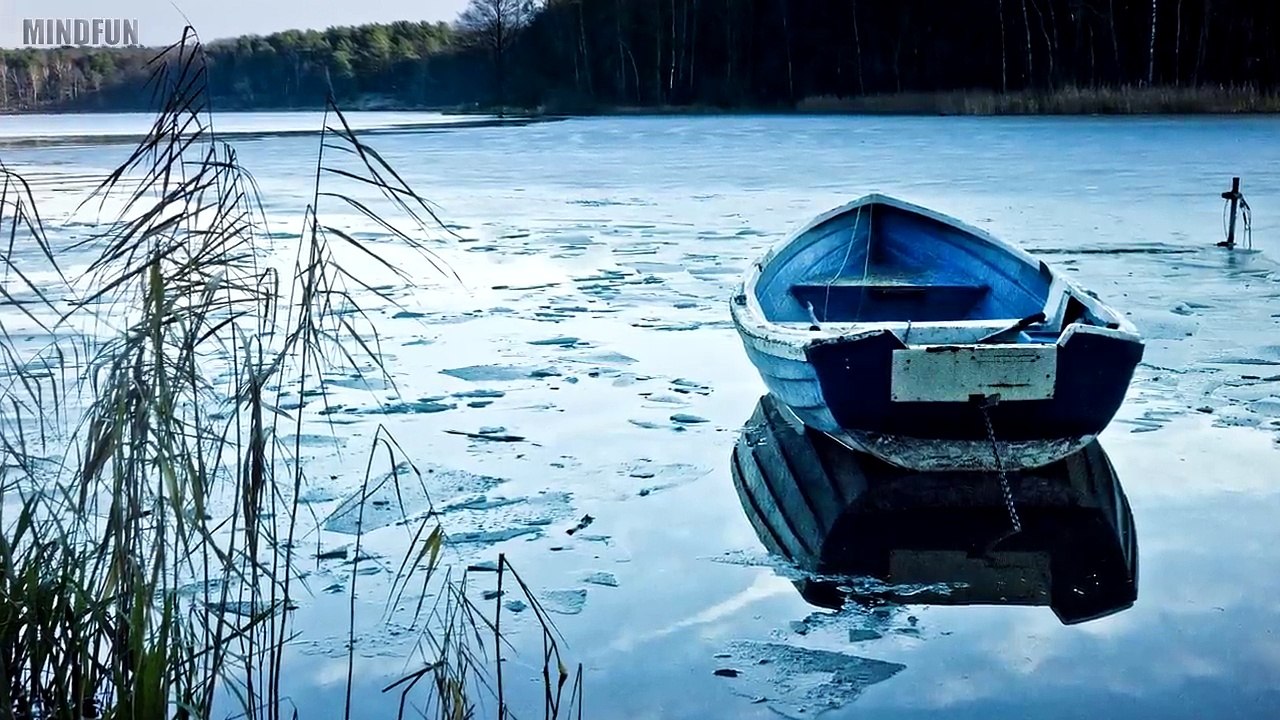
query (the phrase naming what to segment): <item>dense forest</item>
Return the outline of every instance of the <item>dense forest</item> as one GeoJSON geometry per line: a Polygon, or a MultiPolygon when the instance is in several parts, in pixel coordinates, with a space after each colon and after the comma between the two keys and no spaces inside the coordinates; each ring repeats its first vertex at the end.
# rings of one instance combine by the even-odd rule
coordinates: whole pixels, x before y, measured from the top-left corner
{"type": "MultiPolygon", "coordinates": [[[[236,108],[314,107],[322,105],[330,87],[341,100],[383,97],[394,104],[419,106],[431,103],[431,95],[446,92],[455,98],[463,96],[461,89],[449,87],[446,77],[471,86],[468,74],[475,71],[455,72],[447,68],[471,60],[450,24],[401,22],[391,24],[333,28],[323,31],[288,31],[267,36],[248,36],[205,44],[210,88],[220,105],[236,108]]],[[[145,108],[151,98],[145,87],[151,61],[160,50],[156,48],[84,48],[0,50],[0,109],[14,110],[54,106],[79,109],[106,109],[145,108]]]]}
{"type": "MultiPolygon", "coordinates": [[[[474,0],[455,23],[401,23],[245,37],[206,45],[215,103],[231,108],[314,107],[331,91],[339,101],[355,107],[416,107],[503,106],[580,111],[626,107],[683,106],[765,108],[839,107],[843,99],[966,91],[1000,95],[1127,88],[1231,88],[1273,98],[1280,85],[1280,3],[1245,0],[543,0],[474,0]]],[[[150,49],[63,48],[11,50],[0,54],[0,109],[138,107],[147,101],[140,89],[150,49]]]]}

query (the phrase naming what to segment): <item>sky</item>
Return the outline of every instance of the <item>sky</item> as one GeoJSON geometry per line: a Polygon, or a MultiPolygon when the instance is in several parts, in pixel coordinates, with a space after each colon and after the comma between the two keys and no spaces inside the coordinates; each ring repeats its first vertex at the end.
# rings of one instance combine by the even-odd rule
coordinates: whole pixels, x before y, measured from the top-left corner
{"type": "Polygon", "coordinates": [[[322,29],[332,26],[403,20],[454,20],[467,0],[99,0],[0,0],[0,47],[17,47],[22,41],[22,19],[101,18],[137,19],[142,45],[163,46],[180,38],[185,15],[204,41],[249,34],[264,34],[289,29],[322,29]]]}

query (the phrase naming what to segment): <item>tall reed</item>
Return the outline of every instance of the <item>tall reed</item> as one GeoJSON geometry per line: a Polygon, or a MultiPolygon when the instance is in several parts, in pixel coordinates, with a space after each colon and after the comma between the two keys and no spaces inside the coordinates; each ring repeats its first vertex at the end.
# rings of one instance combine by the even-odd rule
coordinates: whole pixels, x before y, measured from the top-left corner
{"type": "MultiPolygon", "coordinates": [[[[0,218],[9,240],[0,258],[0,349],[4,397],[0,433],[0,706],[17,718],[278,718],[291,714],[284,700],[293,614],[300,596],[297,548],[306,526],[299,500],[308,481],[301,440],[316,407],[328,406],[323,375],[337,371],[390,382],[373,321],[360,306],[361,297],[395,300],[343,258],[364,257],[369,267],[411,285],[414,270],[392,262],[326,216],[346,212],[377,228],[437,275],[453,273],[431,248],[448,235],[431,207],[352,127],[336,105],[327,108],[315,160],[314,185],[292,261],[280,262],[279,234],[271,234],[256,183],[215,129],[204,52],[193,30],[153,59],[149,86],[158,109],[146,138],[94,190],[76,212],[95,213],[95,231],[73,242],[49,237],[30,186],[20,174],[0,163],[0,218]],[[50,338],[37,348],[26,338],[50,338]]],[[[408,536],[409,548],[388,591],[387,607],[416,594],[410,625],[421,632],[422,669],[387,685],[407,712],[409,693],[424,693],[429,712],[442,718],[472,717],[494,682],[498,717],[504,717],[499,606],[492,619],[466,597],[466,574],[449,570],[444,530],[431,512],[408,536]]],[[[580,669],[567,704],[561,702],[569,672],[562,663],[556,632],[531,591],[502,557],[499,577],[515,577],[543,630],[546,718],[581,712],[580,669]]],[[[421,482],[409,457],[386,428],[377,429],[360,495],[366,501],[383,461],[391,468],[390,483],[421,482]]],[[[346,714],[351,715],[357,574],[352,573],[346,714]]]]}

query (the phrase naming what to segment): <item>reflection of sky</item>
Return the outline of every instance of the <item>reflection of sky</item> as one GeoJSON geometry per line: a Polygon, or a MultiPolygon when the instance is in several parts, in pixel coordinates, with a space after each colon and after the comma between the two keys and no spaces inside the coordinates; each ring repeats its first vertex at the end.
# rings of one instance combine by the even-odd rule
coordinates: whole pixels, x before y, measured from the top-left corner
{"type": "MultiPolygon", "coordinates": [[[[447,327],[447,341],[417,349],[404,346],[399,325],[386,331],[409,394],[432,395],[459,389],[415,368],[491,362],[495,350],[511,363],[536,352],[539,364],[557,362],[563,351],[524,344],[563,333],[636,357],[635,373],[708,382],[715,391],[688,399],[708,423],[681,433],[637,428],[628,419],[665,419],[672,411],[636,398],[667,386],[589,379],[550,392],[540,385],[514,390],[505,409],[405,418],[421,451],[449,464],[477,464],[513,481],[501,491],[512,497],[550,487],[573,493],[577,516],[590,512],[608,543],[571,542],[555,527],[546,539],[503,546],[526,579],[545,589],[588,588],[582,614],[554,617],[568,642],[567,659],[586,663],[589,717],[772,718],[771,710],[735,695],[771,692],[713,676],[719,653],[735,640],[773,640],[901,663],[907,668],[832,717],[1244,717],[1280,716],[1280,526],[1272,433],[1211,427],[1215,420],[1270,422],[1206,394],[1241,374],[1271,375],[1271,367],[1225,368],[1208,364],[1226,355],[1277,359],[1266,256],[1254,256],[1254,274],[1234,276],[1219,256],[1087,255],[1066,258],[1084,283],[1128,309],[1153,338],[1130,403],[1102,440],[1133,508],[1139,549],[1139,594],[1134,608],[1089,624],[1062,627],[1048,608],[909,607],[882,622],[883,640],[849,643],[850,617],[819,624],[801,637],[789,625],[817,611],[771,569],[712,560],[727,553],[759,554],[759,543],[739,507],[726,466],[734,437],[761,390],[733,332],[723,326],[696,332],[640,332],[646,318],[722,321],[724,292],[736,273],[694,274],[720,261],[732,271],[793,225],[857,192],[877,188],[930,204],[1033,246],[1163,244],[1195,248],[1218,239],[1220,169],[1238,168],[1259,214],[1258,240],[1280,236],[1280,225],[1261,208],[1280,208],[1280,127],[1275,120],[996,120],[742,117],[578,120],[521,128],[377,137],[377,149],[476,243],[499,248],[487,253],[459,250],[447,256],[477,292],[421,299],[426,309],[506,306],[514,312],[447,327]],[[549,305],[588,304],[571,291],[573,280],[636,262],[672,264],[662,283],[630,286],[592,306],[612,310],[552,324],[528,319],[549,305]],[[515,450],[528,458],[441,443],[442,429],[498,423],[539,441],[515,450]],[[663,484],[667,476],[632,480],[620,466],[641,457],[698,468],[676,486],[639,499],[636,484],[663,484]],[[1129,432],[1148,410],[1191,413],[1152,432],[1129,432]],[[557,282],[546,294],[488,292],[487,287],[557,282]],[[619,588],[584,586],[580,578],[596,569],[616,573],[619,588]],[[1208,306],[1189,316],[1169,311],[1187,299],[1208,306]],[[919,637],[899,633],[910,615],[918,618],[919,637]],[[1205,403],[1216,407],[1212,416],[1189,412],[1205,403]]],[[[315,139],[293,137],[237,144],[274,217],[306,205],[315,139]]],[[[60,182],[58,173],[102,167],[123,148],[6,148],[5,163],[47,174],[40,189],[60,182]]],[[[302,674],[315,670],[315,691],[304,681],[295,698],[327,711],[340,697],[346,661],[300,651],[302,674]]],[[[357,664],[362,706],[372,713],[395,702],[380,692],[385,679],[410,665],[403,655],[376,655],[357,664]]],[[[346,595],[308,597],[298,615],[306,632],[340,633],[346,595]]],[[[517,633],[513,674],[536,664],[538,639],[525,618],[505,618],[517,633]]],[[[521,681],[506,689],[538,705],[537,688],[521,681]]],[[[399,540],[388,533],[380,552],[395,558],[399,540]]]]}
{"type": "Polygon", "coordinates": [[[1194,717],[1222,702],[1223,717],[1238,712],[1259,717],[1280,707],[1280,637],[1275,636],[1280,580],[1273,571],[1277,561],[1276,543],[1279,539],[1272,508],[1280,487],[1236,493],[1218,479],[1245,475],[1274,454],[1268,437],[1243,430],[1217,434],[1230,450],[1217,456],[1213,474],[1191,462],[1162,463],[1157,471],[1126,467],[1135,450],[1147,453],[1144,442],[1164,436],[1165,442],[1200,445],[1203,429],[1185,422],[1160,434],[1115,435],[1106,444],[1134,509],[1140,561],[1138,602],[1128,611],[1081,626],[1065,628],[1039,609],[932,608],[920,616],[929,630],[955,633],[921,643],[909,652],[887,657],[909,665],[901,684],[867,696],[863,703],[885,712],[890,706],[987,712],[992,703],[1039,704],[1051,700],[1070,704],[1061,716],[1087,716],[1087,706],[1128,700],[1127,716],[1157,717],[1185,706],[1194,717]],[[1161,486],[1188,489],[1187,499],[1174,499],[1161,486]]]}
{"type": "Polygon", "coordinates": [[[668,654],[705,643],[704,655],[692,657],[709,669],[707,657],[738,637],[781,633],[787,642],[905,664],[908,668],[893,679],[873,687],[847,711],[849,717],[909,717],[944,709],[948,717],[1204,717],[1207,707],[1223,716],[1268,717],[1280,704],[1280,638],[1273,633],[1280,615],[1280,577],[1275,573],[1280,537],[1273,510],[1280,488],[1212,494],[1219,477],[1243,475],[1271,460],[1270,438],[1250,430],[1208,431],[1198,422],[1180,422],[1163,433],[1171,445],[1199,446],[1207,436],[1232,449],[1216,462],[1216,473],[1206,474],[1192,461],[1149,465],[1147,474],[1129,466],[1148,440],[1163,434],[1111,434],[1107,447],[1135,511],[1140,561],[1139,598],[1134,608],[1097,621],[1067,628],[1046,607],[914,607],[903,610],[919,618],[920,638],[891,635],[877,642],[849,644],[845,627],[837,623],[801,637],[788,631],[788,623],[811,612],[790,586],[767,570],[714,563],[701,574],[706,596],[726,599],[702,608],[678,591],[663,600],[662,614],[684,615],[684,620],[646,633],[630,622],[617,632],[619,639],[600,660],[606,683],[638,686],[655,673],[680,683],[679,673],[654,670],[652,664],[679,663],[668,654]],[[1176,499],[1159,486],[1187,488],[1188,499],[1176,499]],[[741,588],[724,595],[716,590],[722,583],[741,588]],[[737,584],[730,579],[735,573],[747,576],[737,584]],[[684,638],[669,635],[677,627],[684,638]]]}

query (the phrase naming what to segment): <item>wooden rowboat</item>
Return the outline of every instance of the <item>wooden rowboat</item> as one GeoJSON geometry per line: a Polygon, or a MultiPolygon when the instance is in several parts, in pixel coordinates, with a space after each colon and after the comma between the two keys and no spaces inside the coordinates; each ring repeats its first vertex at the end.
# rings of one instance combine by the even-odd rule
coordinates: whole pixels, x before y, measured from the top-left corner
{"type": "Polygon", "coordinates": [[[918,470],[1028,468],[1052,463],[1088,445],[1110,422],[1123,401],[1144,347],[1136,328],[1120,314],[1060,272],[1015,247],[945,215],[886,196],[872,194],[820,216],[779,244],[749,269],[731,302],[731,315],[749,356],[769,390],[807,425],[895,465],[918,470]]]}

